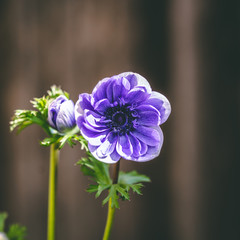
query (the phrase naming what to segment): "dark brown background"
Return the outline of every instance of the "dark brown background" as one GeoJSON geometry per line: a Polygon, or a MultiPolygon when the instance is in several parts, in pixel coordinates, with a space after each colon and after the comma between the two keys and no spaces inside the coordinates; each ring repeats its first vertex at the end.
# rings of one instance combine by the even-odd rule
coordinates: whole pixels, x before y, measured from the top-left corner
{"type": "MultiPolygon", "coordinates": [[[[143,197],[133,195],[131,202],[121,203],[121,210],[117,211],[112,236],[114,240],[130,239],[139,240],[213,240],[240,239],[240,189],[239,185],[240,175],[240,121],[239,110],[240,96],[239,71],[240,37],[240,1],[208,0],[175,0],[169,1],[125,0],[121,1],[99,0],[91,1],[55,0],[1,0],[0,5],[0,75],[1,79],[0,98],[1,127],[0,194],[0,211],[7,211],[10,216],[7,223],[18,222],[27,226],[30,240],[46,240],[48,165],[49,149],[39,146],[39,140],[44,138],[44,134],[38,126],[31,126],[18,136],[9,133],[9,121],[15,109],[28,109],[32,107],[28,101],[34,97],[41,97],[52,84],[57,84],[70,93],[72,99],[76,101],[79,93],[90,92],[100,79],[126,71],[138,72],[147,78],[154,89],[163,93],[168,97],[172,105],[172,113],[169,119],[163,126],[165,140],[161,156],[153,161],[140,164],[126,161],[122,163],[122,169],[127,170],[135,169],[150,176],[153,183],[145,185],[143,197]]],[[[95,240],[101,238],[105,222],[107,208],[101,206],[101,199],[96,200],[84,190],[89,182],[74,164],[83,154],[78,146],[72,149],[65,147],[61,153],[59,172],[57,222],[57,240],[64,240],[95,240]]]]}

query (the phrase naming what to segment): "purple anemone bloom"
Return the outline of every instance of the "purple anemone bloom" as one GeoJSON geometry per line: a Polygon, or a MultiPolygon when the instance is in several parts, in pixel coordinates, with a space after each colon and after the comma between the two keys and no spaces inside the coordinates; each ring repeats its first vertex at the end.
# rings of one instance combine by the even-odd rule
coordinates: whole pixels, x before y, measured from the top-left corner
{"type": "Polygon", "coordinates": [[[48,121],[49,123],[52,127],[60,132],[64,132],[68,130],[73,128],[76,124],[75,118],[74,105],[73,101],[69,100],[66,96],[62,95],[55,99],[51,102],[48,108],[48,121]]]}
{"type": "Polygon", "coordinates": [[[151,160],[159,155],[163,142],[163,134],[159,125],[165,122],[170,114],[171,110],[170,104],[167,98],[161,94],[152,90],[147,80],[139,74],[130,72],[124,73],[101,80],[96,86],[91,94],[84,93],[79,95],[79,99],[75,106],[75,110],[76,122],[82,134],[88,142],[89,149],[95,158],[106,163],[115,163],[122,157],[128,160],[143,162],[151,160]]]}

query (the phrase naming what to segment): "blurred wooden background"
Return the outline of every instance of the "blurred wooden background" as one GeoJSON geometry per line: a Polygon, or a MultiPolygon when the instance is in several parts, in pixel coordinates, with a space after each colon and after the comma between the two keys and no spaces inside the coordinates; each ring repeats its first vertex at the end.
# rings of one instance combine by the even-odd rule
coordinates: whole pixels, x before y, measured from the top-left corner
{"type": "MultiPolygon", "coordinates": [[[[209,1],[193,0],[152,1],[140,0],[110,1],[41,0],[1,0],[0,5],[0,75],[1,79],[0,98],[1,129],[0,192],[0,211],[7,211],[9,215],[8,223],[17,222],[27,226],[30,240],[46,240],[48,167],[49,149],[39,146],[39,141],[46,135],[36,126],[31,126],[17,136],[9,132],[9,121],[15,109],[31,109],[30,99],[43,96],[52,84],[61,85],[63,89],[69,92],[72,99],[76,101],[79,93],[90,92],[100,79],[126,71],[138,72],[148,79],[153,89],[167,95],[172,105],[172,113],[168,121],[162,126],[165,138],[163,149],[158,159],[142,164],[126,161],[122,165],[124,170],[135,169],[150,176],[153,183],[145,185],[143,197],[132,195],[132,202],[122,202],[120,211],[117,211],[112,236],[114,240],[126,239],[137,240],[211,240],[240,239],[240,190],[239,186],[240,154],[239,140],[240,134],[240,69],[239,62],[240,46],[240,2],[232,0],[213,0],[209,1]]],[[[80,147],[73,148],[65,147],[61,153],[59,172],[57,224],[57,240],[75,239],[94,240],[101,238],[106,218],[107,208],[101,206],[101,199],[96,200],[84,190],[89,182],[81,173],[75,164],[82,154],[80,147]]]]}

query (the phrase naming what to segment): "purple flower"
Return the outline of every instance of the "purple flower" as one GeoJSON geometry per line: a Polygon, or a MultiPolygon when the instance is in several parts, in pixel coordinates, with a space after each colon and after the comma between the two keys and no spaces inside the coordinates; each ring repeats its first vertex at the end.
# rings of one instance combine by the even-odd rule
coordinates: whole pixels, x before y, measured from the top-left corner
{"type": "Polygon", "coordinates": [[[74,104],[73,101],[67,99],[67,97],[63,95],[61,95],[55,99],[51,102],[48,108],[48,121],[49,123],[52,127],[60,132],[64,132],[72,128],[76,125],[74,108],[74,104]]]}
{"type": "Polygon", "coordinates": [[[103,162],[110,163],[114,163],[122,157],[128,160],[132,160],[142,162],[151,160],[159,155],[163,142],[163,134],[159,125],[165,122],[170,114],[171,110],[170,104],[166,97],[159,93],[152,90],[147,80],[139,74],[130,72],[126,72],[115,76],[101,80],[96,86],[91,94],[84,93],[79,95],[79,99],[75,106],[75,114],[77,124],[82,134],[88,142],[89,149],[95,158],[103,162]]]}

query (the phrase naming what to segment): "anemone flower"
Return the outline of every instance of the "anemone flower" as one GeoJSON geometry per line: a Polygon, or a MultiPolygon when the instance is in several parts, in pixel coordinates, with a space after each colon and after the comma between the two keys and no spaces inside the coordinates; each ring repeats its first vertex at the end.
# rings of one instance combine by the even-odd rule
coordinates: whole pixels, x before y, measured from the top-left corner
{"type": "Polygon", "coordinates": [[[162,147],[163,141],[163,134],[160,125],[166,121],[170,114],[171,108],[169,101],[165,96],[158,92],[152,90],[147,80],[142,76],[136,73],[130,72],[126,72],[111,77],[105,78],[98,83],[91,94],[84,93],[79,95],[79,99],[75,106],[75,112],[76,122],[82,134],[88,142],[89,149],[95,158],[106,163],[116,163],[121,157],[125,159],[141,162],[152,160],[158,156],[162,147]]]}

